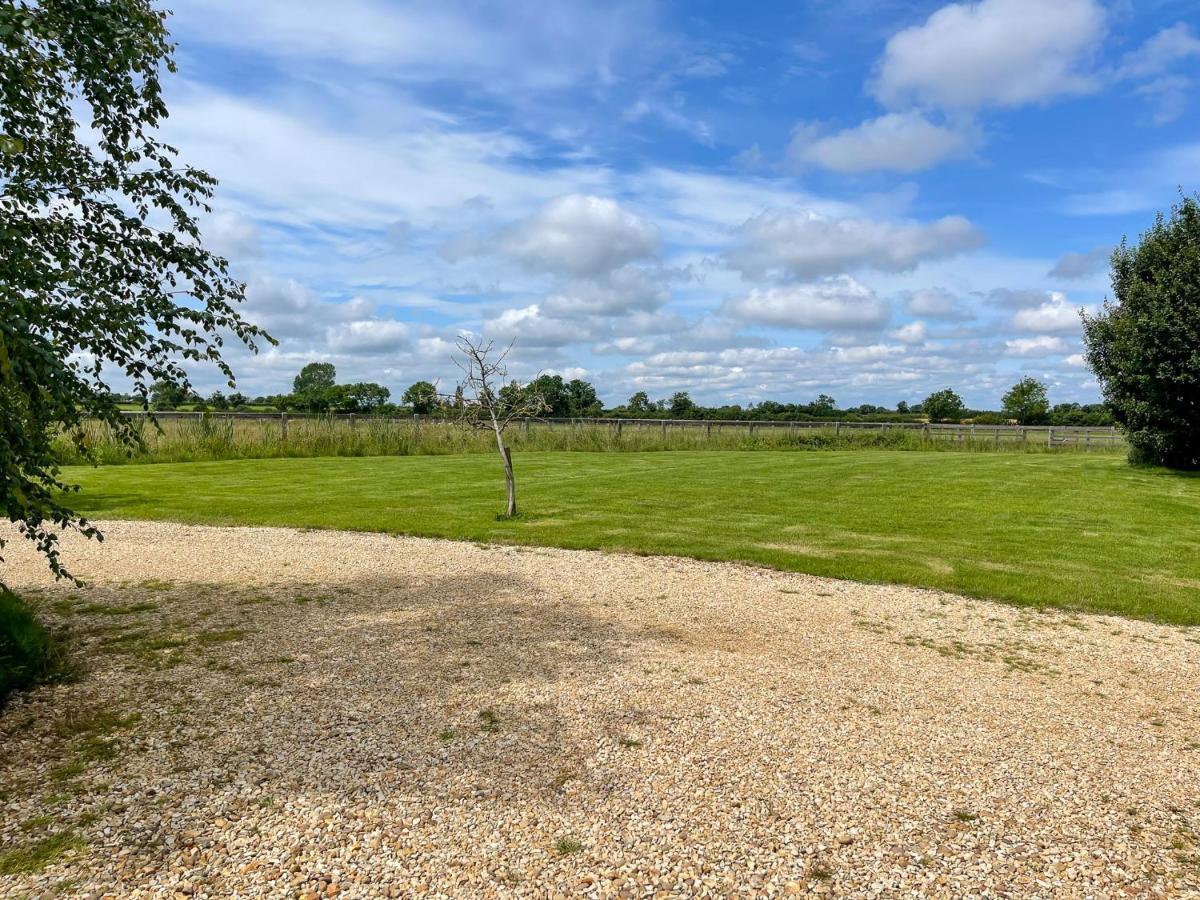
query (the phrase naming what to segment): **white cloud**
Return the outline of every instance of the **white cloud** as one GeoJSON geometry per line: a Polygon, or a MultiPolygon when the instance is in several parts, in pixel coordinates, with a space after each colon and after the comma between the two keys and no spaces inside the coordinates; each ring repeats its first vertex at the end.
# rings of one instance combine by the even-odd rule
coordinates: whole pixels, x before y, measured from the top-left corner
{"type": "Polygon", "coordinates": [[[591,315],[620,315],[637,310],[652,311],[661,307],[671,298],[666,275],[662,270],[635,266],[625,266],[601,278],[569,281],[547,295],[541,305],[547,313],[558,316],[591,315]]]}
{"type": "Polygon", "coordinates": [[[1051,292],[1029,289],[1017,289],[997,288],[988,292],[988,298],[993,302],[1001,306],[1012,309],[1024,309],[1041,305],[1048,302],[1052,302],[1056,294],[1051,292]]]}
{"type": "Polygon", "coordinates": [[[727,301],[723,307],[725,313],[735,318],[756,323],[796,329],[845,329],[879,327],[887,322],[891,310],[869,288],[850,277],[843,275],[820,282],[753,290],[744,297],[727,301]]]}
{"type": "Polygon", "coordinates": [[[746,221],[736,232],[736,245],[725,253],[726,263],[745,277],[755,279],[778,275],[803,279],[858,269],[900,272],[915,268],[922,260],[952,256],[982,245],[983,235],[962,216],[949,216],[927,224],[910,221],[889,222],[860,218],[833,218],[811,211],[768,209],[746,221]]]}
{"type": "Polygon", "coordinates": [[[1005,343],[1008,355],[1023,357],[1043,357],[1063,352],[1066,348],[1066,344],[1061,337],[1044,335],[1030,338],[1019,338],[1008,340],[1005,343]]]}
{"type": "Polygon", "coordinates": [[[876,96],[890,108],[912,103],[967,110],[987,106],[1009,107],[1046,101],[1061,95],[1088,92],[1096,87],[1096,79],[1087,73],[1087,64],[1105,35],[1105,11],[1095,0],[983,0],[977,3],[951,3],[934,12],[925,23],[896,33],[887,43],[873,88],[876,96]]]}
{"type": "Polygon", "coordinates": [[[889,336],[905,344],[919,344],[925,342],[928,336],[928,330],[926,324],[920,320],[916,320],[889,332],[889,336]]]}
{"type": "Polygon", "coordinates": [[[1086,252],[1069,252],[1063,255],[1048,273],[1049,277],[1060,279],[1081,279],[1102,272],[1107,268],[1112,251],[1111,247],[1104,246],[1094,248],[1086,252]]]}
{"type": "Polygon", "coordinates": [[[1086,360],[1082,354],[1072,354],[1064,359],[1065,364],[1072,367],[1082,367],[1086,366],[1086,360]]]}
{"type": "Polygon", "coordinates": [[[593,3],[582,0],[564,0],[548,5],[451,3],[424,0],[395,4],[369,0],[340,0],[335,4],[304,4],[301,10],[293,0],[191,0],[176,6],[172,33],[304,64],[349,65],[381,70],[406,82],[445,80],[470,81],[482,89],[503,93],[516,89],[553,90],[584,82],[610,83],[614,62],[623,56],[650,54],[655,48],[654,11],[641,3],[593,3]]]}
{"type": "Polygon", "coordinates": [[[908,292],[906,303],[907,310],[914,315],[947,320],[961,319],[966,317],[957,297],[952,293],[941,287],[929,287],[908,292]]]}
{"type": "Polygon", "coordinates": [[[264,328],[276,339],[301,338],[312,338],[323,334],[329,325],[367,317],[373,313],[373,305],[361,297],[342,302],[323,301],[314,291],[294,280],[260,275],[251,279],[247,284],[246,301],[241,310],[245,319],[264,328]]]}
{"type": "Polygon", "coordinates": [[[522,222],[492,234],[471,236],[451,242],[443,248],[443,255],[452,262],[472,256],[497,255],[507,257],[532,272],[584,278],[602,276],[635,261],[657,257],[660,251],[660,236],[657,228],[608,198],[574,194],[552,200],[522,222]]]}
{"type": "Polygon", "coordinates": [[[1078,308],[1067,301],[1066,295],[1059,292],[1050,292],[1047,301],[1036,307],[1021,309],[1013,316],[1013,326],[1021,331],[1042,333],[1053,332],[1077,332],[1082,328],[1078,308]]]}
{"type": "Polygon", "coordinates": [[[409,346],[410,336],[409,326],[399,321],[388,319],[372,319],[347,322],[332,327],[327,330],[327,347],[335,353],[374,355],[404,350],[409,346]]]}
{"type": "Polygon", "coordinates": [[[929,168],[941,162],[969,155],[974,143],[974,136],[967,131],[936,125],[919,112],[911,111],[900,113],[890,113],[834,134],[822,134],[819,126],[804,123],[796,128],[788,148],[788,159],[795,164],[816,166],[840,173],[855,173],[874,170],[885,170],[909,173],[929,168]]]}
{"type": "Polygon", "coordinates": [[[544,314],[538,304],[532,304],[526,307],[505,310],[495,317],[485,318],[482,331],[487,337],[505,343],[516,339],[522,348],[547,348],[560,347],[587,340],[590,334],[577,321],[552,317],[544,314]]]}
{"type": "Polygon", "coordinates": [[[1125,55],[1117,69],[1116,77],[1123,79],[1140,79],[1162,74],[1178,61],[1200,55],[1200,42],[1187,24],[1180,22],[1168,28],[1162,29],[1144,43],[1140,48],[1125,55]]]}
{"type": "Polygon", "coordinates": [[[263,256],[260,232],[256,223],[248,217],[239,213],[226,210],[222,210],[213,213],[203,225],[203,233],[206,245],[215,252],[233,261],[263,256]]]}

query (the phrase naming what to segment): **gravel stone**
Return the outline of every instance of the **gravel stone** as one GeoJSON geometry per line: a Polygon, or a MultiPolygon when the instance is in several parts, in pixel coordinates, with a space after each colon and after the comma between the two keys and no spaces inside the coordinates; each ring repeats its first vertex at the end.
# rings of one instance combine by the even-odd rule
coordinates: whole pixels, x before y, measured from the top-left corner
{"type": "Polygon", "coordinates": [[[728,564],[553,549],[490,546],[374,534],[112,522],[101,545],[66,536],[65,557],[88,585],[55,584],[19,537],[6,548],[5,580],[73,632],[86,675],[15,699],[0,717],[0,855],[68,829],[77,838],[38,872],[0,875],[0,897],[682,897],[686,896],[1043,897],[1200,896],[1200,632],[1134,621],[1021,608],[912,588],[849,583],[728,564]]]}

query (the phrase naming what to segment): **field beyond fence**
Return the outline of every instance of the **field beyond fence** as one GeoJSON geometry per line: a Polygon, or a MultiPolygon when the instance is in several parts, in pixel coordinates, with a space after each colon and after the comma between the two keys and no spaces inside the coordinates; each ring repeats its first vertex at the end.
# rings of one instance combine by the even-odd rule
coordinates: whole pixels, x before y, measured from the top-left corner
{"type": "MultiPolygon", "coordinates": [[[[662,419],[534,419],[512,422],[505,437],[516,451],[583,451],[600,452],[719,449],[736,450],[806,450],[861,449],[1039,452],[1123,450],[1124,436],[1114,428],[813,421],[797,422],[662,419]]],[[[107,464],[285,457],[436,455],[495,451],[495,438],[489,431],[472,431],[451,420],[415,416],[403,419],[347,415],[304,416],[292,414],[159,412],[153,417],[132,413],[144,447],[131,453],[103,422],[86,422],[82,441],[97,462],[107,464]]],[[[63,435],[57,444],[58,459],[65,465],[89,461],[72,440],[63,435]]]]}

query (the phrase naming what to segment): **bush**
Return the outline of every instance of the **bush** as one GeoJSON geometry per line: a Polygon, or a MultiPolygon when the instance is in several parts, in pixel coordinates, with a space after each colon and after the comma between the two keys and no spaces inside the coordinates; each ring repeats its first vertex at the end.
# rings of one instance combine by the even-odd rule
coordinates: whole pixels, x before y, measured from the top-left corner
{"type": "Polygon", "coordinates": [[[0,708],[13,691],[30,687],[35,684],[60,678],[67,674],[66,659],[59,639],[40,623],[27,603],[5,588],[0,587],[0,708]]]}
{"type": "Polygon", "coordinates": [[[1086,359],[1102,384],[1105,401],[1116,421],[1126,430],[1132,461],[1160,464],[1179,469],[1200,469],[1200,198],[1185,196],[1166,219],[1162,214],[1134,247],[1123,240],[1112,256],[1112,283],[1115,299],[1107,301],[1100,315],[1084,317],[1086,359]]]}

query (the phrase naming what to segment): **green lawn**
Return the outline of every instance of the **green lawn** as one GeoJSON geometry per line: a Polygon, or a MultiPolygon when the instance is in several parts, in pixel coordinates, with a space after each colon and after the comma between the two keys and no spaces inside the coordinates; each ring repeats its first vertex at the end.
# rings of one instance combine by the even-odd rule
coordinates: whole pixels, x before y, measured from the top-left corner
{"type": "Polygon", "coordinates": [[[70,469],[66,475],[85,486],[76,503],[90,516],[366,530],[489,541],[610,549],[744,561],[847,579],[916,584],[1020,603],[1109,612],[1183,624],[1200,624],[1200,478],[1157,470],[1132,468],[1113,455],[885,452],[679,452],[652,453],[526,453],[515,457],[523,516],[515,521],[497,520],[504,488],[498,460],[494,455],[406,457],[274,459],[70,469]]]}

